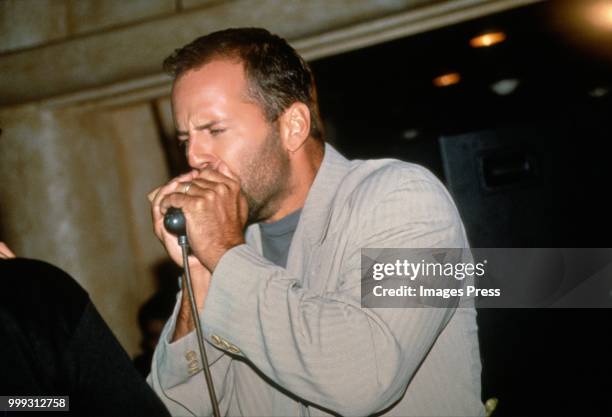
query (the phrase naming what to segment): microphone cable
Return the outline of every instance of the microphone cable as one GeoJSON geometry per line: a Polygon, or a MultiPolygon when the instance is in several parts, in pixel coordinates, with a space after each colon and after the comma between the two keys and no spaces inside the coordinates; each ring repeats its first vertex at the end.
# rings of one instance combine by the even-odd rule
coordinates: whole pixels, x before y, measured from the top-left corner
{"type": "Polygon", "coordinates": [[[203,372],[205,377],[207,387],[210,398],[214,417],[220,417],[219,407],[215,392],[212,376],[210,370],[204,343],[204,339],[191,279],[188,259],[189,245],[186,233],[186,221],[181,209],[170,207],[164,218],[164,226],[169,232],[178,236],[178,243],[182,250],[185,283],[187,288],[193,321],[195,326],[203,372]]]}

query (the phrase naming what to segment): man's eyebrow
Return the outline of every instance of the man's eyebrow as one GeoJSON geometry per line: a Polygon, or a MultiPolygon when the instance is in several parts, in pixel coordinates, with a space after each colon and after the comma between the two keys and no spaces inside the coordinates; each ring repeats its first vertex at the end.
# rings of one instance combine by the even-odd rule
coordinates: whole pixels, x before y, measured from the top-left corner
{"type": "MultiPolygon", "coordinates": [[[[222,122],[222,120],[216,120],[207,123],[203,125],[196,126],[194,130],[201,131],[209,129],[210,129],[217,124],[218,124],[222,122]]],[[[188,136],[189,132],[186,131],[182,131],[177,129],[175,132],[177,137],[178,136],[188,136]]]]}

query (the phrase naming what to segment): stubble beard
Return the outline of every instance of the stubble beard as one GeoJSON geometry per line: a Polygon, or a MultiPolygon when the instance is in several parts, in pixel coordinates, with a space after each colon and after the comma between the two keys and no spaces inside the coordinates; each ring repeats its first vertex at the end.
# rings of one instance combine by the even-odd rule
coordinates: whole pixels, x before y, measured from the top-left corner
{"type": "Polygon", "coordinates": [[[248,216],[247,221],[248,225],[265,220],[273,215],[278,209],[283,199],[287,195],[290,171],[289,166],[289,159],[282,146],[278,125],[273,122],[270,126],[270,131],[263,144],[256,154],[251,155],[244,165],[242,189],[248,204],[248,216]]]}

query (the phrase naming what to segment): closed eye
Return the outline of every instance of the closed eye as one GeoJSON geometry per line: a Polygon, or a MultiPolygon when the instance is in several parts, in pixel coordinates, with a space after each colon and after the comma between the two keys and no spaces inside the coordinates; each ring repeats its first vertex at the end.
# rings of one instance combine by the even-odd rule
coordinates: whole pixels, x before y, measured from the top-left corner
{"type": "Polygon", "coordinates": [[[224,132],[225,132],[226,129],[209,129],[209,131],[212,136],[216,136],[224,132]]]}

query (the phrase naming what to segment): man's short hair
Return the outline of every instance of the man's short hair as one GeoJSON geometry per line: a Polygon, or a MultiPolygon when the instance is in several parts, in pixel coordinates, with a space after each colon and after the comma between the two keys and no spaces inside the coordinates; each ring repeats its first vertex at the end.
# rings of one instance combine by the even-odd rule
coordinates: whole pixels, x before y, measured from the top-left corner
{"type": "Polygon", "coordinates": [[[176,51],[163,61],[164,70],[176,79],[187,71],[199,68],[213,60],[221,58],[237,59],[243,64],[248,84],[249,96],[261,105],[268,122],[274,122],[291,105],[296,102],[301,102],[307,105],[311,116],[310,136],[318,140],[323,140],[323,130],[319,114],[315,82],[310,68],[300,55],[282,38],[262,28],[232,28],[215,32],[198,38],[176,51]]]}

